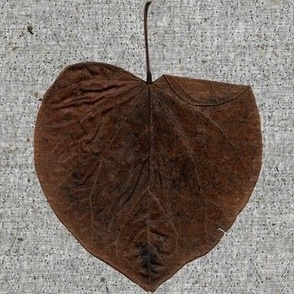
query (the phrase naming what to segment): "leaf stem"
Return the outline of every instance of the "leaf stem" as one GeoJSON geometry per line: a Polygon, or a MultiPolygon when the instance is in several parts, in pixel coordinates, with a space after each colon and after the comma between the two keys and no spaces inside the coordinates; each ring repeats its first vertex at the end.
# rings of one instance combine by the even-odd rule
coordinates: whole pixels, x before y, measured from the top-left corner
{"type": "Polygon", "coordinates": [[[146,65],[147,81],[146,79],[147,84],[151,84],[152,82],[152,76],[150,68],[149,53],[148,36],[147,19],[148,13],[148,9],[152,1],[148,1],[147,3],[146,1],[144,12],[144,29],[145,43],[146,61],[146,65]]]}

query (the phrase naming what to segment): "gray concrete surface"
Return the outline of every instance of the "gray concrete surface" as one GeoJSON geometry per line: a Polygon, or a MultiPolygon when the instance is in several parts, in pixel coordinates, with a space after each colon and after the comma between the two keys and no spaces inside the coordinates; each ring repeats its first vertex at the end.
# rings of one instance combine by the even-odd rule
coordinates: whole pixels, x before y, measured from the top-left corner
{"type": "MultiPolygon", "coordinates": [[[[157,294],[170,293],[254,293],[263,294],[294,293],[294,240],[293,190],[294,186],[293,49],[293,0],[235,0],[229,1],[155,0],[150,11],[150,46],[153,74],[155,78],[164,73],[243,84],[249,84],[253,86],[262,119],[262,129],[264,145],[264,161],[261,175],[250,201],[233,226],[215,249],[205,256],[187,265],[158,289],[157,294]]],[[[0,0],[0,246],[0,293],[131,293],[144,294],[143,290],[119,273],[84,250],[58,220],[48,205],[36,177],[33,160],[33,133],[36,116],[44,93],[65,66],[76,62],[93,60],[115,64],[145,79],[142,12],[144,1],[94,0],[69,1],[47,0],[0,0]],[[30,34],[27,26],[32,26],[30,34]]]]}

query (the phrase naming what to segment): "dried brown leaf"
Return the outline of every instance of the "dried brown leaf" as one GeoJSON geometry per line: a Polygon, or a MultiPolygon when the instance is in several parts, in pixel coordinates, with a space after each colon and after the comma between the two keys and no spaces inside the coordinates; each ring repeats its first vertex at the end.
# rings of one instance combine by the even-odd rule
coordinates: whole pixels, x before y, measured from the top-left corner
{"type": "Polygon", "coordinates": [[[236,85],[164,75],[152,83],[148,83],[120,68],[107,64],[90,62],[70,66],[63,71],[45,95],[37,119],[35,133],[35,161],[37,173],[48,201],[60,220],[90,253],[109,264],[145,289],[153,291],[162,283],[188,262],[209,252],[232,225],[237,216],[247,202],[257,181],[261,165],[261,136],[259,115],[250,86],[236,85]]]}

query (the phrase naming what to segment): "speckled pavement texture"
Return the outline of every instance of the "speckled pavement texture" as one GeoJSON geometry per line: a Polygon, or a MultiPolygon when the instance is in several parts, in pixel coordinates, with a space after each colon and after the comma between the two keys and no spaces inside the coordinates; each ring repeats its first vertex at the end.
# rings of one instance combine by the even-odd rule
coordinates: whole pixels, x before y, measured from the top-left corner
{"type": "MultiPolygon", "coordinates": [[[[160,77],[163,73],[232,83],[252,85],[261,115],[264,149],[262,173],[249,203],[215,249],[205,256],[188,264],[173,277],[158,288],[156,294],[211,293],[254,293],[263,294],[294,293],[294,195],[294,173],[293,56],[293,0],[194,1],[156,0],[150,8],[150,45],[151,65],[154,78],[160,77]]],[[[145,1],[91,0],[72,1],[42,0],[21,1],[17,0],[0,0],[0,238],[0,293],[71,293],[131,293],[144,294],[143,290],[118,272],[86,252],[59,221],[47,203],[35,174],[33,158],[33,136],[34,124],[43,94],[65,66],[82,61],[101,61],[125,68],[140,77],[145,78],[145,64],[143,30],[143,8],[145,1]]]]}

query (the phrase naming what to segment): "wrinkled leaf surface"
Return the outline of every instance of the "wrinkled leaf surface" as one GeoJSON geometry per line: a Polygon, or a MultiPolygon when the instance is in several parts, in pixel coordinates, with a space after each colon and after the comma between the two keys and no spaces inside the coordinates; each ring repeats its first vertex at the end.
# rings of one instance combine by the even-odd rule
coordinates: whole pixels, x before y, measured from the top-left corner
{"type": "Polygon", "coordinates": [[[35,163],[38,176],[49,203],[60,220],[90,253],[114,267],[146,290],[154,290],[162,283],[188,262],[209,252],[231,226],[239,213],[248,201],[258,177],[261,165],[261,137],[259,115],[250,86],[236,85],[164,75],[150,85],[123,69],[102,63],[81,63],[66,68],[45,95],[38,115],[35,132],[35,163]]]}

